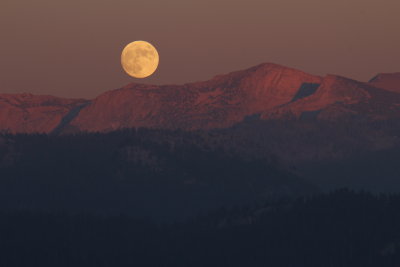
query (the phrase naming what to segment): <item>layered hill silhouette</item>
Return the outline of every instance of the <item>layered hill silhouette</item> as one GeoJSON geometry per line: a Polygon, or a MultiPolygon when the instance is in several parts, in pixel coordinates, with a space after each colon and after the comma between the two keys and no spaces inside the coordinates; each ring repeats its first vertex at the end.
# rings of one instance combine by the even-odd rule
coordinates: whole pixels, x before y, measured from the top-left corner
{"type": "Polygon", "coordinates": [[[92,132],[106,132],[126,128],[138,127],[193,130],[198,129],[226,128],[254,116],[264,120],[273,119],[294,119],[310,118],[322,120],[335,120],[344,118],[360,118],[376,120],[400,117],[400,74],[380,74],[367,83],[333,75],[322,77],[313,75],[294,69],[275,64],[266,63],[248,69],[217,76],[208,81],[176,85],[146,85],[133,83],[119,89],[108,91],[92,100],[59,98],[51,96],[37,96],[29,94],[0,94],[0,131],[15,133],[62,133],[83,131],[92,132]]]}

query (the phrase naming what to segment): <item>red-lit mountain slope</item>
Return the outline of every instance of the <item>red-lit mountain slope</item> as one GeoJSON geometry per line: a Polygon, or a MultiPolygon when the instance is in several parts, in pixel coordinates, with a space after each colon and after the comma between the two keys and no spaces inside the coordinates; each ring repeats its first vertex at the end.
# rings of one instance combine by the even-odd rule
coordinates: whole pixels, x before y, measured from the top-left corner
{"type": "Polygon", "coordinates": [[[369,84],[334,75],[328,75],[323,78],[321,85],[313,93],[308,96],[267,111],[262,114],[261,119],[268,119],[299,118],[310,118],[317,119],[334,120],[346,118],[383,119],[388,119],[400,116],[400,95],[383,89],[374,87],[369,84]]]}
{"type": "Polygon", "coordinates": [[[86,131],[108,131],[121,128],[136,127],[172,128],[195,129],[203,129],[227,127],[243,120],[246,116],[263,112],[291,101],[303,84],[317,84],[321,82],[321,78],[293,69],[274,64],[263,64],[249,69],[215,77],[209,81],[178,85],[155,86],[132,84],[120,89],[107,92],[94,99],[90,105],[82,109],[78,117],[71,122],[71,126],[76,129],[86,131]]]}
{"type": "Polygon", "coordinates": [[[88,102],[87,100],[77,99],[66,99],[44,95],[35,95],[23,93],[24,94],[0,94],[0,132],[21,133],[48,133],[61,126],[63,122],[67,122],[68,114],[72,113],[88,102]]]}
{"type": "Polygon", "coordinates": [[[396,74],[390,75],[390,79],[384,76],[379,75],[369,83],[365,83],[334,75],[322,77],[311,75],[298,70],[274,64],[266,63],[244,70],[217,76],[208,81],[177,85],[153,85],[131,84],[119,89],[108,91],[92,100],[66,99],[49,96],[36,96],[28,94],[0,95],[0,131],[21,132],[31,133],[36,132],[54,133],[83,131],[94,132],[105,132],[124,128],[143,127],[187,130],[221,128],[232,126],[250,116],[256,115],[263,119],[311,118],[325,120],[359,117],[369,119],[386,119],[400,116],[400,94],[389,91],[382,81],[395,81],[396,74]]]}
{"type": "Polygon", "coordinates": [[[400,93],[400,73],[381,73],[383,74],[379,74],[369,81],[369,84],[373,86],[381,88],[398,93],[400,93]]]}

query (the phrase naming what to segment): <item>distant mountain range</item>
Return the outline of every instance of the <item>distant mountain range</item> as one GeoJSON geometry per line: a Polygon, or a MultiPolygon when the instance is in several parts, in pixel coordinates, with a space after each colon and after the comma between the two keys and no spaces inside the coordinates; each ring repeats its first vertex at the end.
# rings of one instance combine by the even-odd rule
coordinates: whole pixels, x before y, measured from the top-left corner
{"type": "Polygon", "coordinates": [[[226,128],[252,117],[256,117],[263,120],[311,118],[319,120],[359,119],[368,120],[382,120],[400,117],[400,73],[380,74],[366,83],[334,75],[322,77],[313,75],[294,69],[270,63],[266,63],[248,69],[217,76],[208,81],[176,85],[146,85],[133,83],[122,88],[105,92],[92,100],[78,99],[68,99],[49,96],[26,94],[0,94],[0,131],[14,133],[66,133],[83,131],[92,132],[106,132],[126,128],[139,127],[188,130],[201,129],[226,128]]]}

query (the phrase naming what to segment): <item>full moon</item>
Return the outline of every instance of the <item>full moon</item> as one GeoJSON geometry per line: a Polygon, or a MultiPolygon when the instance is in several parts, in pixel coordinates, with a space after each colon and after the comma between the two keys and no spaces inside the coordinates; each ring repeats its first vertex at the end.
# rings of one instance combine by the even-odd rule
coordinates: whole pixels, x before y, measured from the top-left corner
{"type": "Polygon", "coordinates": [[[151,44],[145,41],[135,41],[128,44],[123,50],[121,56],[121,64],[126,73],[131,76],[137,78],[145,78],[153,74],[156,70],[158,66],[159,62],[159,55],[155,47],[151,44]]]}

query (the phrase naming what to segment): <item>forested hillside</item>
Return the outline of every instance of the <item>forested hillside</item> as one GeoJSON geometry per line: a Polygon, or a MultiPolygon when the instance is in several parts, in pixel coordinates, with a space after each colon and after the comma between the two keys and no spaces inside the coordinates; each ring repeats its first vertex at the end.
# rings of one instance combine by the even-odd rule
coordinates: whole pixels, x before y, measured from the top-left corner
{"type": "Polygon", "coordinates": [[[72,266],[76,267],[105,266],[186,266],[268,266],[281,267],[304,266],[366,267],[373,266],[398,267],[400,262],[400,194],[375,196],[365,193],[355,193],[345,189],[331,194],[293,200],[270,201],[259,205],[232,209],[221,209],[209,214],[184,223],[158,225],[124,216],[103,217],[80,214],[72,216],[60,213],[0,212],[0,248],[2,252],[0,259],[0,266],[72,266]]]}

